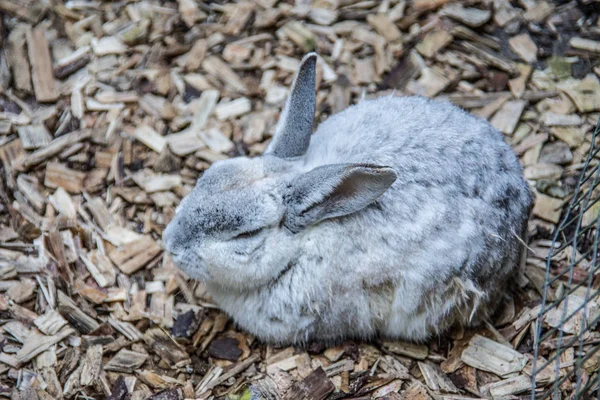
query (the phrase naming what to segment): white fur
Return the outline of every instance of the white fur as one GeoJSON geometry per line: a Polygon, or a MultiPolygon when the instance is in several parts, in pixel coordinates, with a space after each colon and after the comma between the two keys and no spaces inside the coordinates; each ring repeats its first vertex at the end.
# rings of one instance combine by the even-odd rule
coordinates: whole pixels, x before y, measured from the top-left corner
{"type": "Polygon", "coordinates": [[[192,277],[204,280],[215,301],[243,328],[268,342],[293,343],[316,339],[331,341],[347,338],[371,338],[378,335],[422,341],[453,324],[477,323],[497,304],[519,256],[520,245],[512,232],[523,233],[532,199],[516,157],[499,132],[486,122],[448,104],[417,97],[389,97],[363,101],[324,121],[315,132],[304,155],[287,159],[267,155],[254,159],[240,158],[214,164],[201,178],[165,232],[165,243],[177,264],[192,277]],[[367,190],[359,196],[374,196],[367,207],[339,217],[324,218],[292,232],[285,224],[299,216],[290,211],[306,207],[308,199],[324,197],[327,203],[331,188],[316,178],[312,186],[300,187],[314,169],[335,164],[371,164],[394,169],[397,178],[379,198],[367,190]],[[248,238],[234,236],[261,227],[263,231],[248,238]],[[289,194],[306,193],[304,197],[289,194]]]}

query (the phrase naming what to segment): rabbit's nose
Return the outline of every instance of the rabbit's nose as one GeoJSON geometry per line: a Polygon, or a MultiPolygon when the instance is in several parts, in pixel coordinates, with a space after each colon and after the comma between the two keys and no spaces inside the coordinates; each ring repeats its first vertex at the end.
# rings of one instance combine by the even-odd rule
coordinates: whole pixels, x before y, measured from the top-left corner
{"type": "Polygon", "coordinates": [[[178,241],[174,232],[175,227],[172,221],[166,228],[163,232],[163,242],[166,250],[171,254],[176,255],[180,250],[181,246],[177,246],[178,241]]]}
{"type": "Polygon", "coordinates": [[[163,233],[163,242],[166,250],[174,256],[180,255],[188,251],[194,245],[193,241],[198,239],[190,234],[190,225],[183,218],[176,218],[169,223],[163,233]]]}

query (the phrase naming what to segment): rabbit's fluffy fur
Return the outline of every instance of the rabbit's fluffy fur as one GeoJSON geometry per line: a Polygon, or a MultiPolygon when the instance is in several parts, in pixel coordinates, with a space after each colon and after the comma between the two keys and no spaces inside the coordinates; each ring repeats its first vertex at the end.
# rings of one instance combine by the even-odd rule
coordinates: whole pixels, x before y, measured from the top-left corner
{"type": "Polygon", "coordinates": [[[502,298],[521,251],[520,237],[525,230],[532,199],[519,162],[501,134],[486,121],[473,116],[448,103],[417,97],[386,97],[364,101],[328,118],[311,137],[315,103],[314,74],[317,56],[313,53],[304,58],[272,141],[262,158],[240,157],[215,163],[202,175],[193,191],[182,201],[163,238],[175,263],[191,277],[202,280],[219,306],[232,317],[237,324],[266,342],[297,343],[313,340],[332,341],[348,338],[371,338],[377,336],[423,341],[455,324],[471,325],[488,317],[502,298]]]}

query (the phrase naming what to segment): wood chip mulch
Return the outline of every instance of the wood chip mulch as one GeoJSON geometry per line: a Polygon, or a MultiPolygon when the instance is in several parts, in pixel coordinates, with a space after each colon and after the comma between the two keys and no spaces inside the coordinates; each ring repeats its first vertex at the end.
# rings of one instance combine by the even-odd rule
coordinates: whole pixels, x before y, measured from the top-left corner
{"type": "MultiPolygon", "coordinates": [[[[534,330],[551,237],[574,188],[591,144],[592,131],[600,115],[600,5],[597,1],[503,0],[336,0],[176,1],[0,0],[0,396],[15,399],[251,399],[453,399],[529,397],[534,330]],[[337,347],[277,348],[263,344],[235,328],[208,298],[201,284],[187,279],[164,253],[160,237],[176,206],[211,162],[232,156],[261,154],[269,140],[301,56],[314,49],[319,53],[317,111],[319,121],[366,96],[416,94],[446,99],[488,120],[502,132],[523,161],[526,176],[537,195],[529,230],[529,250],[520,275],[518,296],[507,301],[499,317],[479,329],[456,331],[425,346],[395,341],[347,342],[337,347]]],[[[562,353],[560,374],[568,373],[580,348],[586,353],[594,343],[562,353]]],[[[597,379],[600,357],[593,357],[584,364],[584,379],[597,379]]],[[[560,328],[567,337],[577,335],[586,315],[560,328]]],[[[556,347],[551,336],[542,346],[541,358],[551,357],[556,347]]],[[[567,278],[555,282],[549,300],[566,291],[567,278]]],[[[547,314],[543,328],[559,326],[558,312],[547,314]]],[[[557,380],[552,369],[537,382],[542,388],[557,380]]],[[[585,333],[586,344],[599,342],[598,327],[585,333]]],[[[576,267],[574,284],[587,276],[585,265],[576,267]]],[[[565,399],[573,390],[572,379],[559,387],[565,399]]],[[[599,313],[598,299],[591,299],[588,310],[599,313]]],[[[585,217],[592,222],[600,210],[595,206],[585,217]]],[[[566,255],[554,264],[564,266],[566,255]]]]}

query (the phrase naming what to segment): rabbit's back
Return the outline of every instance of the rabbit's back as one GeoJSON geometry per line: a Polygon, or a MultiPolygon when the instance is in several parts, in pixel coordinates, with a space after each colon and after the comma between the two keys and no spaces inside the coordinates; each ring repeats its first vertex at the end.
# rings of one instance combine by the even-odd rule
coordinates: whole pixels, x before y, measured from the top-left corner
{"type": "Polygon", "coordinates": [[[335,254],[353,254],[352,260],[336,261],[337,256],[329,257],[329,271],[341,287],[352,287],[357,284],[378,287],[388,279],[396,288],[392,297],[391,313],[387,313],[379,329],[392,335],[402,332],[400,336],[418,338],[432,329],[443,329],[443,323],[452,323],[461,318],[470,319],[472,312],[480,310],[484,314],[497,302],[507,277],[516,266],[520,245],[518,237],[523,233],[531,203],[531,195],[517,158],[499,132],[486,121],[473,116],[452,105],[417,97],[383,97],[353,106],[323,122],[313,136],[306,158],[308,168],[324,164],[354,162],[393,166],[398,175],[397,180],[375,204],[354,215],[324,224],[312,234],[319,253],[327,253],[327,247],[336,248],[335,254]],[[456,301],[462,297],[472,299],[459,310],[456,301]],[[449,317],[452,312],[463,312],[461,316],[449,317]],[[342,230],[345,235],[335,235],[342,230]]]}
{"type": "Polygon", "coordinates": [[[380,199],[380,203],[401,202],[406,206],[404,212],[412,212],[410,205],[422,207],[421,195],[442,196],[448,206],[462,207],[467,203],[477,209],[499,210],[509,218],[514,217],[514,222],[522,220],[531,199],[518,159],[499,131],[484,120],[476,117],[448,103],[436,101],[417,96],[403,97],[388,96],[362,102],[330,117],[321,124],[313,136],[306,157],[306,163],[309,168],[319,165],[356,162],[391,166],[397,172],[398,178],[389,191],[380,199]]]}
{"type": "MultiPolygon", "coordinates": [[[[476,117],[448,103],[417,96],[398,97],[387,96],[371,100],[363,101],[331,116],[322,122],[313,136],[306,158],[308,164],[318,165],[331,163],[364,162],[380,163],[398,168],[400,181],[404,178],[414,177],[422,172],[446,181],[451,177],[462,172],[465,166],[493,161],[501,161],[503,157],[498,157],[498,152],[510,150],[503,140],[503,136],[486,121],[476,117]],[[414,168],[408,172],[405,168],[414,168]]],[[[508,161],[516,167],[514,156],[508,153],[508,161]]]]}

